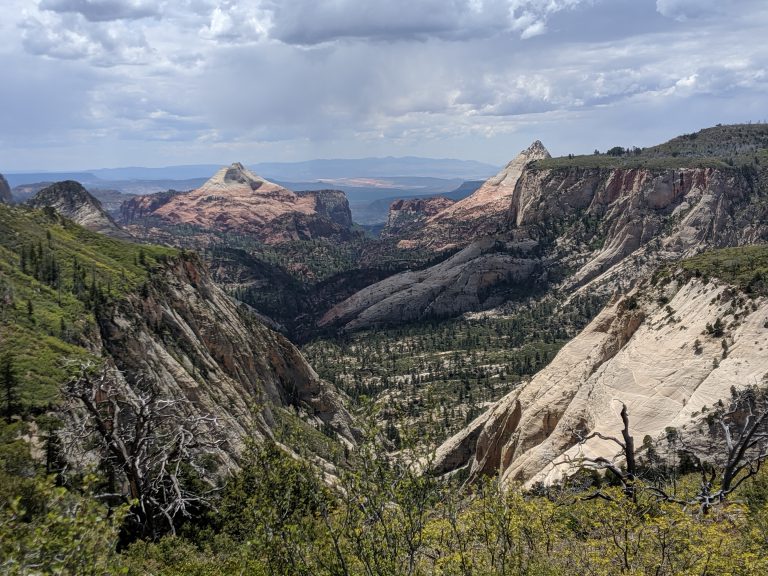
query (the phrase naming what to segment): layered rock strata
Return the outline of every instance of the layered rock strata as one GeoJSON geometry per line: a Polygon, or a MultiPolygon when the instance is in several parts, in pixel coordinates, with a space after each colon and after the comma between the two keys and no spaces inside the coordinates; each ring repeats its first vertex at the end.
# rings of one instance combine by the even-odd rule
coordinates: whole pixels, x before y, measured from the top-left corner
{"type": "Polygon", "coordinates": [[[731,389],[764,382],[768,369],[768,299],[750,300],[725,284],[693,278],[654,288],[647,282],[626,297],[616,299],[599,314],[585,330],[565,346],[547,367],[494,405],[467,428],[441,445],[435,460],[435,470],[444,473],[466,467],[472,479],[489,474],[499,474],[504,483],[551,483],[574,471],[579,456],[615,458],[619,450],[614,443],[595,437],[583,444],[578,440],[594,432],[616,437],[623,426],[619,415],[622,405],[627,405],[632,433],[638,443],[646,436],[660,438],[668,427],[685,427],[698,413],[720,400],[729,398],[731,389]],[[727,327],[723,335],[714,336],[708,328],[720,320],[727,327]]]}

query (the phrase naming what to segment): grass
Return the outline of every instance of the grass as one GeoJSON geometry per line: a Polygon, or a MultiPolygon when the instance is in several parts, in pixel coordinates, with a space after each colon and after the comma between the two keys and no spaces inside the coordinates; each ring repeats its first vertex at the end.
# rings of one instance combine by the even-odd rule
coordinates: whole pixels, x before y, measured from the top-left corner
{"type": "Polygon", "coordinates": [[[581,168],[586,169],[629,169],[636,168],[659,169],[704,168],[732,169],[763,164],[768,160],[768,124],[740,124],[711,127],[695,133],[682,135],[660,145],[641,149],[635,148],[621,155],[611,155],[606,153],[560,157],[536,161],[534,165],[537,169],[581,168]]]}
{"type": "Polygon", "coordinates": [[[768,245],[754,245],[722,249],[706,252],[685,260],[681,264],[682,269],[689,275],[717,278],[735,286],[749,294],[762,295],[768,295],[768,245]]]}
{"type": "Polygon", "coordinates": [[[19,393],[24,409],[39,409],[47,407],[57,398],[59,388],[83,360],[100,361],[96,350],[99,337],[95,313],[97,291],[101,303],[116,300],[139,288],[159,263],[176,254],[175,250],[163,247],[134,244],[109,238],[87,230],[51,212],[0,205],[0,353],[10,353],[20,384],[19,393]],[[51,264],[58,270],[55,280],[44,277],[30,260],[25,271],[21,267],[22,254],[37,253],[36,261],[51,264]]]}
{"type": "Polygon", "coordinates": [[[149,270],[163,259],[176,254],[176,250],[166,247],[134,244],[114,239],[92,232],[56,215],[50,215],[42,211],[32,210],[22,207],[11,207],[2,205],[0,209],[0,247],[5,249],[4,260],[10,251],[18,255],[23,245],[30,245],[49,247],[56,257],[61,267],[63,278],[71,278],[74,258],[113,290],[113,294],[120,294],[134,289],[147,279],[149,270]]]}

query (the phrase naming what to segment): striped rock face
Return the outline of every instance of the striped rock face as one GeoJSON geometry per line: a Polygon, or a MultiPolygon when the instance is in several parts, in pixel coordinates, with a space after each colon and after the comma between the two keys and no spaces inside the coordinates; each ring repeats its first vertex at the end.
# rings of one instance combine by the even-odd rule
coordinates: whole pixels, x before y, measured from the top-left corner
{"type": "Polygon", "coordinates": [[[151,217],[168,225],[190,225],[206,230],[249,234],[269,243],[330,236],[346,232],[351,225],[351,216],[346,198],[341,191],[328,191],[295,192],[267,180],[251,172],[238,162],[220,170],[200,188],[187,192],[174,194],[164,193],[136,198],[122,212],[143,218],[151,217]]]}
{"type": "Polygon", "coordinates": [[[727,401],[733,388],[763,382],[768,370],[768,299],[751,299],[721,282],[694,278],[657,286],[642,282],[632,293],[609,304],[584,331],[565,346],[550,364],[525,384],[506,396],[438,449],[435,467],[442,473],[467,466],[473,479],[485,474],[500,474],[505,483],[550,483],[575,470],[571,463],[581,456],[614,459],[619,451],[616,444],[596,437],[580,445],[577,434],[585,436],[594,431],[606,436],[618,436],[622,427],[621,406],[626,405],[630,420],[630,430],[638,446],[646,435],[656,440],[663,438],[666,428],[695,428],[696,417],[722,399],[727,401]],[[706,328],[719,320],[727,327],[722,335],[714,336],[706,328]]]}

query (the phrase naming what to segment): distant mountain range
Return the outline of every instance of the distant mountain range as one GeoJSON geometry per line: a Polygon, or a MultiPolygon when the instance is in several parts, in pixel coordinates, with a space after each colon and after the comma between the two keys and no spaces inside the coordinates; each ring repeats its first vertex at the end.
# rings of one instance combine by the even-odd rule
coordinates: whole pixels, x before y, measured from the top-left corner
{"type": "Polygon", "coordinates": [[[433,159],[417,157],[387,157],[381,158],[314,160],[302,162],[280,163],[265,163],[253,165],[252,169],[268,177],[275,179],[318,179],[360,177],[378,178],[388,176],[419,177],[432,177],[446,179],[485,179],[498,171],[498,167],[489,164],[473,161],[450,159],[433,159]]]}
{"type": "MultiPolygon", "coordinates": [[[[288,189],[300,191],[336,189],[343,191],[348,197],[354,220],[361,224],[384,223],[389,206],[393,200],[442,195],[458,200],[472,193],[477,186],[466,182],[479,183],[496,172],[497,168],[489,164],[471,161],[409,157],[401,158],[388,157],[347,160],[317,160],[289,163],[264,163],[252,165],[251,171],[288,189]]],[[[183,191],[197,189],[222,167],[211,164],[201,164],[158,168],[133,167],[98,169],[79,172],[46,172],[6,173],[8,183],[13,190],[14,201],[21,202],[28,200],[38,191],[56,181],[77,180],[103,201],[107,210],[115,213],[123,199],[117,200],[114,206],[105,198],[104,194],[146,195],[170,190],[183,191]]]]}
{"type": "MultiPolygon", "coordinates": [[[[251,171],[271,180],[298,182],[332,179],[402,177],[430,177],[442,179],[484,179],[497,172],[498,167],[480,162],[454,159],[435,159],[416,157],[386,157],[380,158],[346,159],[321,159],[297,162],[278,162],[256,163],[248,166],[251,171]]],[[[82,183],[97,183],[105,181],[148,181],[207,179],[223,166],[218,164],[197,164],[154,168],[140,167],[124,167],[65,172],[32,171],[28,172],[4,172],[11,187],[45,181],[77,180],[82,183]]]]}

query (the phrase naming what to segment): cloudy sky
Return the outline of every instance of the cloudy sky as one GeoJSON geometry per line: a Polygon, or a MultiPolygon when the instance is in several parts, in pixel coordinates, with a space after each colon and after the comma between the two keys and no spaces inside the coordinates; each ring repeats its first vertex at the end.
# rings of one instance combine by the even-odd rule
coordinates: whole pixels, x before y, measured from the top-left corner
{"type": "Polygon", "coordinates": [[[0,34],[0,170],[77,169],[134,165],[286,161],[316,158],[413,155],[472,159],[501,164],[538,138],[555,154],[588,152],[616,145],[649,145],[717,123],[768,120],[768,3],[763,0],[3,0],[0,34]]]}

